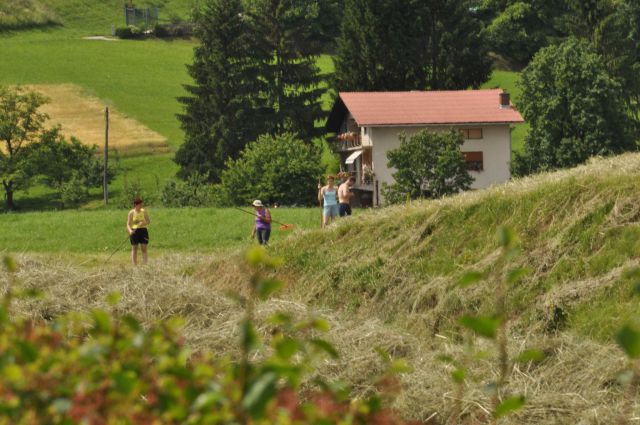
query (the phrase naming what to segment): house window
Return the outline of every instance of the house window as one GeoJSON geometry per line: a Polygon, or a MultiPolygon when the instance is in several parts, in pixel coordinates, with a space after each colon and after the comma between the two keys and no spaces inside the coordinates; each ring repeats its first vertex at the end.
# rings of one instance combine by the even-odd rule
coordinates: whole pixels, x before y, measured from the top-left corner
{"type": "Polygon", "coordinates": [[[467,171],[483,171],[483,152],[463,152],[467,166],[467,171]]]}
{"type": "Polygon", "coordinates": [[[460,130],[462,134],[464,139],[482,139],[483,137],[483,129],[481,128],[468,128],[466,129],[462,129],[460,130]]]}

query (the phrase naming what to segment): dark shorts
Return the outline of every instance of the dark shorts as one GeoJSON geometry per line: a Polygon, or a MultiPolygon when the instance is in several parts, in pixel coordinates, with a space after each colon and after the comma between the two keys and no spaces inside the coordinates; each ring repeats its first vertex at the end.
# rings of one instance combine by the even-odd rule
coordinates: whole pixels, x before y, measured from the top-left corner
{"type": "Polygon", "coordinates": [[[149,242],[149,234],[147,229],[145,228],[139,228],[141,229],[136,229],[133,234],[131,234],[129,238],[130,240],[131,245],[136,245],[140,244],[147,245],[149,242]]]}
{"type": "Polygon", "coordinates": [[[339,206],[339,213],[340,217],[349,216],[351,216],[352,212],[350,205],[351,204],[345,203],[340,203],[339,206]]]}

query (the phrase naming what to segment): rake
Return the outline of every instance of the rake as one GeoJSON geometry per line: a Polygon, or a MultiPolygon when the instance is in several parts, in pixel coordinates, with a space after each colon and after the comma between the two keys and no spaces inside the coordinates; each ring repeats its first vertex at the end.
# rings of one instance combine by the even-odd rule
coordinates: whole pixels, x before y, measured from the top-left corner
{"type": "Polygon", "coordinates": [[[117,252],[122,248],[129,239],[129,235],[127,235],[127,236],[118,246],[111,254],[106,260],[103,264],[103,266],[107,264],[109,261],[115,254],[117,252]]]}
{"type": "MultiPolygon", "coordinates": [[[[295,226],[292,224],[288,224],[282,223],[277,221],[272,218],[271,221],[272,222],[280,225],[279,230],[283,231],[292,229],[295,226]]],[[[232,207],[235,209],[255,217],[257,215],[253,212],[252,212],[242,209],[238,207],[232,207]]]]}

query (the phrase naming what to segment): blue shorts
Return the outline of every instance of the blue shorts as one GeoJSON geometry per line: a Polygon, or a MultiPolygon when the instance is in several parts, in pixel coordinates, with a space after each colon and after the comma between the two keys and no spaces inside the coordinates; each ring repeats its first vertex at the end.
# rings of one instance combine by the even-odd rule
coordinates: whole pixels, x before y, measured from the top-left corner
{"type": "Polygon", "coordinates": [[[339,208],[337,204],[333,204],[335,205],[326,205],[324,206],[323,215],[326,217],[337,217],[339,214],[339,208]]]}

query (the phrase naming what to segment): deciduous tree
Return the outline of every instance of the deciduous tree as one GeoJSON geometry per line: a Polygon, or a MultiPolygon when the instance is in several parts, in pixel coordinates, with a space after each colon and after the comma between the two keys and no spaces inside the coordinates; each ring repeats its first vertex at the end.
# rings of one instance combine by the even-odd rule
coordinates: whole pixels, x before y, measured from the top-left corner
{"type": "Polygon", "coordinates": [[[38,109],[46,103],[46,99],[38,93],[27,91],[21,88],[0,88],[0,177],[5,193],[6,208],[10,210],[15,209],[14,196],[15,191],[29,187],[31,170],[29,170],[26,152],[26,147],[30,144],[38,141],[43,130],[43,126],[48,116],[38,109]]]}
{"type": "Polygon", "coordinates": [[[320,161],[320,153],[315,147],[304,142],[298,137],[290,133],[273,136],[264,135],[248,145],[237,160],[228,162],[226,170],[222,173],[222,185],[230,202],[237,205],[248,205],[253,199],[260,199],[269,203],[276,202],[286,205],[312,205],[316,203],[317,189],[317,182],[323,171],[320,161]]]}
{"type": "Polygon", "coordinates": [[[632,126],[622,94],[620,84],[609,75],[604,60],[587,41],[571,38],[558,46],[550,46],[541,50],[523,72],[521,79],[522,94],[519,106],[526,121],[532,126],[526,137],[524,154],[516,154],[513,170],[520,175],[538,171],[577,165],[594,155],[610,155],[637,148],[631,132],[632,126]]]}
{"type": "Polygon", "coordinates": [[[467,189],[473,181],[467,170],[466,160],[460,149],[464,141],[460,133],[453,130],[445,133],[436,133],[428,130],[424,130],[410,137],[404,135],[400,135],[400,146],[387,152],[388,165],[396,170],[393,174],[395,183],[383,186],[382,192],[386,202],[394,203],[409,199],[424,198],[437,198],[467,189]]]}
{"type": "MultiPolygon", "coordinates": [[[[76,203],[89,195],[87,190],[91,187],[101,187],[103,183],[103,161],[96,156],[97,146],[89,146],[82,143],[77,138],[71,137],[68,141],[57,127],[43,131],[38,143],[33,143],[25,148],[25,160],[31,175],[38,176],[41,181],[58,192],[61,200],[65,203],[65,195],[73,195],[72,198],[67,196],[67,200],[76,203]]],[[[108,182],[112,179],[116,170],[110,167],[108,171],[108,182]]]]}

